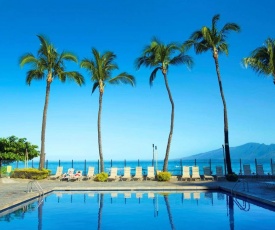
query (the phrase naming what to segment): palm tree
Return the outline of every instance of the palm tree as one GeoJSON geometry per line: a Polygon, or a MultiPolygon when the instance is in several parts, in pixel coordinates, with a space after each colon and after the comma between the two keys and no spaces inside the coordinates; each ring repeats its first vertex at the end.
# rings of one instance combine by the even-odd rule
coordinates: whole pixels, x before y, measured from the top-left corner
{"type": "Polygon", "coordinates": [[[190,39],[185,42],[182,46],[189,48],[193,45],[196,53],[196,54],[200,54],[207,51],[211,51],[214,59],[220,92],[224,109],[224,138],[226,159],[228,174],[232,174],[232,169],[231,164],[229,144],[228,123],[227,108],[221,80],[218,58],[219,58],[219,53],[224,53],[228,56],[228,45],[226,41],[228,33],[231,31],[240,32],[240,27],[235,23],[229,23],[225,24],[221,30],[218,30],[217,26],[217,22],[220,18],[220,15],[215,15],[212,19],[212,27],[210,28],[204,26],[199,30],[194,32],[190,37],[190,39]]]}
{"type": "Polygon", "coordinates": [[[91,75],[91,80],[94,82],[92,90],[92,94],[98,87],[99,91],[99,99],[98,122],[98,142],[100,162],[100,171],[104,173],[104,162],[102,149],[101,130],[101,120],[102,104],[102,100],[104,92],[104,88],[106,83],[115,84],[121,83],[135,85],[135,77],[125,72],[121,73],[115,77],[111,78],[111,72],[119,67],[113,62],[116,56],[113,52],[107,51],[101,55],[95,48],[92,49],[93,59],[90,60],[86,58],[81,61],[81,67],[85,68],[91,75]]]}
{"type": "Polygon", "coordinates": [[[41,147],[39,168],[41,169],[44,168],[45,158],[45,142],[46,122],[50,91],[51,84],[55,78],[59,79],[61,82],[65,82],[67,78],[74,81],[79,85],[81,85],[84,83],[84,79],[82,75],[75,71],[65,71],[65,65],[64,61],[70,61],[77,62],[76,56],[70,52],[62,52],[61,54],[57,53],[55,48],[43,35],[37,35],[41,43],[36,57],[30,53],[25,54],[20,58],[19,62],[21,67],[27,64],[31,66],[30,70],[26,73],[26,82],[29,86],[33,80],[42,80],[46,77],[46,94],[44,107],[43,112],[42,126],[41,137],[41,147]]]}
{"type": "Polygon", "coordinates": [[[167,72],[170,65],[176,65],[185,64],[189,67],[191,67],[193,63],[192,58],[189,56],[184,54],[184,51],[175,43],[171,43],[166,45],[160,42],[157,38],[153,38],[150,45],[146,46],[143,51],[141,56],[136,60],[136,66],[138,70],[143,64],[146,67],[153,67],[154,69],[150,75],[149,82],[150,86],[152,86],[154,80],[159,69],[162,73],[164,78],[166,89],[167,90],[172,109],[171,114],[171,118],[170,129],[166,151],[163,168],[163,171],[167,171],[170,148],[173,133],[174,123],[174,103],[171,92],[169,87],[168,82],[167,72]],[[178,52],[177,56],[174,54],[178,52]]]}
{"type": "Polygon", "coordinates": [[[272,75],[273,79],[273,83],[275,84],[275,40],[271,39],[272,38],[267,38],[267,39],[264,44],[264,45],[257,48],[253,51],[251,52],[250,57],[247,57],[243,59],[243,64],[244,62],[245,67],[250,67],[257,73],[269,76],[270,75],[272,75]]]}

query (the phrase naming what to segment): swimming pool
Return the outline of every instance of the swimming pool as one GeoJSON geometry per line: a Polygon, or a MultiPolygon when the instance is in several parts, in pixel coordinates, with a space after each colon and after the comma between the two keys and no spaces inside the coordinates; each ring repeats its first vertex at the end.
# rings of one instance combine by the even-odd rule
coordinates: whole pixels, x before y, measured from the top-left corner
{"type": "Polygon", "coordinates": [[[0,229],[52,229],[120,229],[198,229],[273,229],[275,225],[275,213],[273,208],[260,206],[259,204],[235,198],[226,194],[219,192],[192,191],[180,192],[171,192],[167,193],[136,191],[137,192],[120,191],[116,192],[54,192],[45,197],[44,202],[38,206],[38,202],[33,202],[20,207],[17,211],[10,213],[4,215],[0,213],[0,229]]]}

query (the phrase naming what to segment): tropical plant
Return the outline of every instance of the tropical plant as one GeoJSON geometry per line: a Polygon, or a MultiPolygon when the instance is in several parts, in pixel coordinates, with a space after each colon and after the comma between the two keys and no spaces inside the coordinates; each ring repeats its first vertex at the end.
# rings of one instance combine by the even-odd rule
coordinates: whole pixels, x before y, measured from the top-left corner
{"type": "Polygon", "coordinates": [[[170,172],[159,172],[157,175],[157,180],[160,181],[169,181],[170,180],[172,175],[171,174],[170,172]]]}
{"type": "Polygon", "coordinates": [[[31,66],[30,70],[26,73],[26,82],[29,86],[33,80],[44,80],[46,77],[46,93],[44,106],[43,113],[42,123],[41,140],[41,148],[39,168],[41,169],[44,168],[45,158],[45,141],[46,125],[48,105],[49,101],[50,91],[51,84],[55,78],[59,79],[63,83],[68,79],[75,81],[78,85],[82,85],[84,83],[84,79],[82,75],[76,71],[65,71],[65,65],[64,61],[70,61],[77,62],[77,57],[70,52],[63,52],[60,54],[56,51],[55,47],[42,35],[37,35],[41,43],[36,57],[30,53],[25,54],[20,58],[19,62],[21,67],[27,64],[31,66]]]}
{"type": "Polygon", "coordinates": [[[29,142],[28,142],[26,138],[19,138],[15,136],[9,136],[11,137],[4,138],[0,138],[0,168],[2,164],[7,164],[11,163],[15,161],[25,161],[26,159],[26,154],[28,154],[28,159],[30,160],[34,158],[39,156],[39,151],[37,150],[38,146],[34,145],[29,142]]]}
{"type": "Polygon", "coordinates": [[[138,70],[142,66],[149,67],[154,69],[151,73],[149,80],[150,87],[155,79],[156,75],[159,70],[162,72],[164,78],[166,89],[168,93],[169,98],[171,105],[171,117],[170,130],[167,144],[166,151],[163,168],[163,171],[167,171],[170,148],[173,133],[174,123],[174,103],[171,92],[169,87],[168,80],[167,72],[170,65],[177,65],[184,64],[191,68],[193,63],[192,58],[184,53],[184,52],[176,43],[164,44],[157,39],[158,38],[153,38],[150,44],[145,47],[140,57],[136,59],[136,66],[138,70]]]}
{"type": "Polygon", "coordinates": [[[108,177],[108,174],[106,172],[102,172],[96,175],[94,180],[99,182],[103,182],[107,181],[108,177]]]}
{"type": "Polygon", "coordinates": [[[113,84],[117,84],[121,83],[125,84],[129,84],[133,86],[135,85],[135,77],[125,72],[123,72],[118,75],[114,77],[111,76],[112,71],[118,69],[118,65],[113,62],[116,56],[113,52],[107,51],[101,55],[95,48],[92,48],[93,59],[88,59],[86,58],[81,61],[81,67],[86,69],[91,75],[91,79],[94,83],[92,89],[92,94],[98,87],[99,91],[99,99],[98,122],[98,143],[100,163],[100,172],[104,172],[104,161],[102,148],[101,127],[102,100],[103,99],[104,89],[106,83],[113,84]]]}
{"type": "Polygon", "coordinates": [[[211,51],[214,59],[220,92],[222,100],[224,111],[224,138],[226,159],[228,174],[232,174],[231,160],[230,155],[229,143],[228,122],[227,109],[226,102],[223,90],[222,82],[219,67],[219,63],[218,59],[219,57],[219,53],[224,53],[228,56],[228,45],[226,40],[229,32],[231,31],[240,32],[240,27],[235,23],[227,23],[223,26],[221,30],[218,30],[217,23],[220,19],[220,15],[216,14],[212,19],[212,24],[211,28],[204,26],[199,30],[194,32],[190,37],[182,46],[186,48],[194,47],[196,54],[200,54],[204,52],[211,51]]]}
{"type": "Polygon", "coordinates": [[[261,46],[252,51],[249,57],[243,58],[243,64],[247,67],[251,67],[256,73],[261,74],[268,76],[271,75],[273,78],[273,82],[275,85],[275,40],[270,38],[267,38],[264,44],[264,45],[261,46]]]}

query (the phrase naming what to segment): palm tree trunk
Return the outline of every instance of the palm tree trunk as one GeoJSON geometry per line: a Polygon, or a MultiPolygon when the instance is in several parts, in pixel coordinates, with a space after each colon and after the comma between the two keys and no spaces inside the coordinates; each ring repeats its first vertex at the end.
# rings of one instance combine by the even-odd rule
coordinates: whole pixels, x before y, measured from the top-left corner
{"type": "Polygon", "coordinates": [[[230,154],[229,141],[228,124],[227,108],[225,99],[223,91],[222,83],[220,75],[218,59],[219,58],[214,56],[215,63],[219,86],[221,96],[223,104],[224,110],[224,136],[225,152],[226,162],[227,166],[228,174],[232,174],[231,159],[230,154]]]}
{"type": "Polygon", "coordinates": [[[102,104],[103,92],[100,91],[99,99],[99,103],[98,118],[98,145],[99,149],[100,165],[100,172],[104,172],[104,163],[102,149],[101,131],[101,118],[102,104]]]}
{"type": "Polygon", "coordinates": [[[172,108],[171,113],[171,118],[170,131],[169,135],[168,140],[166,151],[165,157],[164,161],[163,170],[165,173],[168,169],[168,161],[170,149],[171,142],[173,133],[174,123],[174,104],[173,100],[168,83],[167,76],[166,72],[163,72],[163,74],[167,91],[169,96],[169,98],[171,105],[172,108]]]}
{"type": "Polygon", "coordinates": [[[42,126],[41,137],[41,148],[40,159],[39,168],[40,170],[44,168],[45,160],[45,139],[46,127],[47,113],[49,100],[50,90],[50,86],[51,82],[47,81],[46,90],[46,94],[44,107],[43,112],[42,126]]]}

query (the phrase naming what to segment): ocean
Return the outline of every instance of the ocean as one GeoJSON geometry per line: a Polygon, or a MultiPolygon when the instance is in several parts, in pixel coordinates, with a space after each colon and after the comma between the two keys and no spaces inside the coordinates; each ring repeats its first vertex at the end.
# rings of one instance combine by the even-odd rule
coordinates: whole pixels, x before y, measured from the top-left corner
{"type": "MultiPolygon", "coordinates": [[[[148,166],[154,166],[156,170],[162,170],[163,165],[163,161],[143,160],[129,161],[125,160],[121,161],[108,160],[104,161],[105,170],[103,170],[109,174],[111,167],[118,167],[118,175],[123,175],[123,171],[124,167],[131,167],[131,174],[134,175],[135,173],[135,167],[141,166],[143,170],[143,174],[146,175],[148,166]]],[[[223,167],[223,171],[225,172],[225,165],[223,160],[192,160],[170,160],[168,164],[168,171],[172,173],[172,175],[182,175],[182,166],[199,166],[200,174],[203,175],[203,166],[210,166],[213,175],[217,174],[216,173],[216,166],[218,165],[223,167]]],[[[55,174],[56,170],[58,166],[63,166],[63,172],[67,172],[69,168],[73,168],[76,170],[83,170],[83,175],[87,175],[88,167],[91,166],[95,168],[96,175],[99,171],[99,161],[85,161],[87,160],[79,161],[61,161],[54,161],[46,160],[45,164],[45,168],[50,169],[52,174],[55,174]]],[[[243,170],[243,164],[250,164],[251,169],[252,173],[256,173],[256,164],[262,164],[266,175],[271,174],[272,170],[271,167],[272,159],[269,160],[265,159],[261,159],[257,160],[232,160],[232,170],[237,174],[242,174],[243,170]]],[[[33,168],[39,168],[39,161],[28,161],[26,165],[24,162],[15,162],[11,164],[12,168],[22,168],[26,167],[33,168]]]]}

